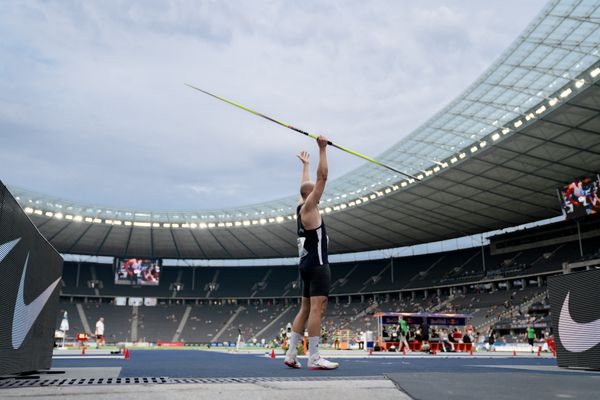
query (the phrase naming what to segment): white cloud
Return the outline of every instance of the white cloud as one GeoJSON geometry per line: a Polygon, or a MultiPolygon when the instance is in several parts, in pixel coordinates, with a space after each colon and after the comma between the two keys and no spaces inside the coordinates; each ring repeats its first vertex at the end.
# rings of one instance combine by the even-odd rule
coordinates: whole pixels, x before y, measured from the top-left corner
{"type": "MultiPolygon", "coordinates": [[[[190,82],[312,132],[326,134],[342,144],[375,157],[447,104],[480,74],[520,32],[543,5],[542,1],[521,2],[515,0],[500,3],[480,2],[309,1],[305,2],[254,1],[32,2],[5,3],[0,18],[0,136],[0,169],[6,182],[76,200],[119,206],[162,209],[217,208],[263,201],[295,193],[299,172],[295,153],[302,149],[314,150],[314,144],[302,136],[188,89],[183,83],[190,82]],[[191,188],[216,188],[212,192],[191,188]],[[133,190],[137,196],[121,196],[133,190]]],[[[332,152],[331,173],[337,177],[361,164],[360,160],[339,152],[332,152]]]]}

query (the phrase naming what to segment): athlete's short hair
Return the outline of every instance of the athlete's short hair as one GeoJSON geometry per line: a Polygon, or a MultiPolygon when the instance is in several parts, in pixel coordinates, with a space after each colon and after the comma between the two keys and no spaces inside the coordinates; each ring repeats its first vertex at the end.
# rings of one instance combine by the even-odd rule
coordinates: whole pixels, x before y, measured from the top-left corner
{"type": "Polygon", "coordinates": [[[301,197],[304,199],[306,199],[309,194],[313,191],[315,185],[313,182],[309,181],[302,183],[300,190],[301,197]]]}

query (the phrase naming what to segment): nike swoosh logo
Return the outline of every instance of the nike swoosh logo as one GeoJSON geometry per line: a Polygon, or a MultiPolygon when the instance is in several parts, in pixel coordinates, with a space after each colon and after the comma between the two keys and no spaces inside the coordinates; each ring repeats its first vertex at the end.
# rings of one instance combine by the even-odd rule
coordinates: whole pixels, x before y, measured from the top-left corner
{"type": "Polygon", "coordinates": [[[600,344],[600,319],[587,323],[579,323],[573,320],[570,314],[569,307],[570,292],[568,292],[563,303],[560,314],[558,328],[561,345],[569,352],[578,353],[584,352],[599,344],[600,344]]]}
{"type": "Polygon", "coordinates": [[[28,252],[25,262],[24,268],[22,273],[16,301],[13,318],[12,337],[12,345],[15,350],[20,348],[33,325],[61,279],[60,277],[49,286],[34,300],[30,304],[26,305],[24,299],[24,294],[25,280],[29,256],[28,252]]]}
{"type": "Polygon", "coordinates": [[[4,261],[3,260],[12,250],[21,239],[22,238],[18,238],[16,239],[11,241],[4,244],[0,245],[0,262],[4,261]]]}

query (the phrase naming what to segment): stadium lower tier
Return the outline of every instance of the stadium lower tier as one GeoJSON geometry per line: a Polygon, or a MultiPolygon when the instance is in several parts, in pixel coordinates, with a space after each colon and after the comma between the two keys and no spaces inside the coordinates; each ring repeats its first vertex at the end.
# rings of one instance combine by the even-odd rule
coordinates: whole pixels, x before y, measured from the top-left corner
{"type": "MultiPolygon", "coordinates": [[[[181,342],[193,344],[204,344],[214,342],[235,342],[240,334],[244,342],[271,343],[293,319],[299,307],[297,300],[257,300],[243,301],[205,300],[198,304],[191,304],[177,300],[173,302],[162,300],[155,306],[117,306],[104,299],[90,298],[82,304],[63,297],[59,306],[56,326],[58,330],[65,311],[68,313],[70,329],[67,337],[73,337],[78,333],[86,332],[93,336],[96,322],[100,317],[104,318],[106,343],[131,342],[181,342]]],[[[523,332],[526,324],[532,321],[541,333],[549,326],[546,311],[536,315],[532,310],[536,307],[545,310],[547,303],[545,286],[534,286],[522,289],[503,289],[463,293],[457,292],[451,295],[439,297],[435,295],[424,297],[402,296],[396,293],[352,296],[343,301],[339,298],[330,302],[323,324],[323,337],[330,338],[341,335],[342,330],[350,341],[358,339],[362,332],[376,330],[377,322],[373,315],[378,312],[418,312],[467,313],[472,315],[471,324],[484,333],[484,327],[502,323],[507,326],[505,333],[514,336],[523,332]],[[520,329],[511,329],[512,325],[518,327],[520,322],[524,324],[520,329]]]]}
{"type": "MultiPolygon", "coordinates": [[[[476,330],[486,331],[491,326],[510,340],[522,335],[528,323],[533,323],[539,334],[549,328],[545,284],[548,276],[562,273],[567,266],[585,264],[588,269],[600,264],[600,245],[600,220],[594,220],[585,229],[580,241],[570,235],[570,225],[563,223],[502,236],[501,241],[485,247],[389,259],[332,264],[330,301],[324,323],[324,336],[330,336],[341,330],[354,337],[377,326],[373,314],[377,312],[441,312],[469,314],[476,330]],[[567,232],[563,238],[556,234],[557,229],[567,232]],[[501,242],[504,247],[501,251],[494,250],[501,242]]],[[[298,309],[301,287],[297,266],[241,267],[163,267],[157,286],[116,285],[114,267],[108,264],[66,262],[64,268],[57,328],[65,310],[70,317],[71,334],[81,332],[93,333],[97,319],[104,316],[107,342],[137,341],[201,343],[235,341],[240,334],[245,341],[270,342],[291,321],[298,309]]]]}

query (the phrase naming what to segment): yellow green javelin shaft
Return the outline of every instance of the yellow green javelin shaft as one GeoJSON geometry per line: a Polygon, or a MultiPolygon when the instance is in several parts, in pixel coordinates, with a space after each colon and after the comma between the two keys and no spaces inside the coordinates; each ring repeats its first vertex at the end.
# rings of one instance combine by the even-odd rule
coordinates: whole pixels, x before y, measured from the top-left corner
{"type": "MultiPolygon", "coordinates": [[[[295,131],[317,140],[318,136],[302,130],[291,125],[275,119],[227,99],[186,83],[187,86],[198,91],[234,106],[260,117],[264,118],[270,121],[295,131]]],[[[406,173],[378,161],[372,158],[332,142],[328,140],[328,144],[339,149],[377,165],[412,179],[419,180],[414,176],[406,173]]]]}

